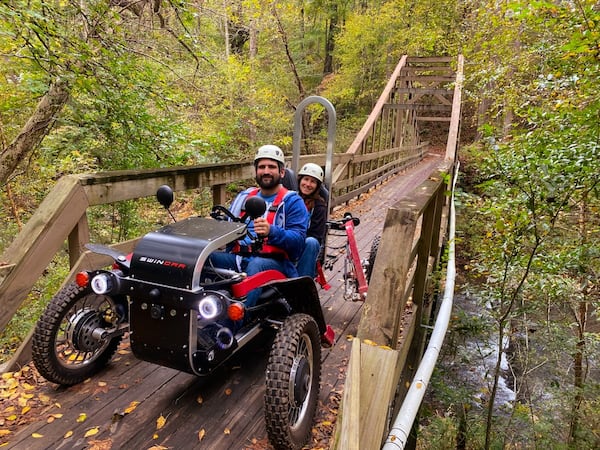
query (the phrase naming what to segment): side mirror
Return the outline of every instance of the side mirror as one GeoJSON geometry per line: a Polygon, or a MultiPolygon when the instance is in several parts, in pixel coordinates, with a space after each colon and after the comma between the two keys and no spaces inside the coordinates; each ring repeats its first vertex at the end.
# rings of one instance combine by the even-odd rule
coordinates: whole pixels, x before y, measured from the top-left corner
{"type": "Polygon", "coordinates": [[[158,201],[165,209],[169,209],[174,200],[173,190],[170,186],[166,185],[161,185],[158,189],[156,193],[156,197],[158,201]]]}
{"type": "Polygon", "coordinates": [[[258,218],[263,215],[266,210],[266,202],[260,197],[256,196],[252,196],[247,199],[245,203],[245,211],[248,216],[252,219],[258,218]]]}

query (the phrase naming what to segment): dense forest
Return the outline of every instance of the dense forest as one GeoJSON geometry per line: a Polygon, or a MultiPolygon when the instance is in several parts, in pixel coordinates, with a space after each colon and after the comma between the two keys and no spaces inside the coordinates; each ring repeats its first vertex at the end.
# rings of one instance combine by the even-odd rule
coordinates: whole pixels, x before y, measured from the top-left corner
{"type": "MultiPolygon", "coordinates": [[[[420,448],[598,448],[600,444],[600,328],[598,322],[600,255],[600,4],[597,0],[507,1],[395,0],[263,1],[253,0],[107,0],[75,1],[7,0],[0,3],[0,213],[0,249],[5,249],[58,179],[65,174],[249,159],[258,145],[271,142],[290,152],[294,106],[311,93],[327,97],[338,111],[338,151],[344,151],[364,121],[401,56],[465,56],[466,72],[460,160],[458,239],[460,290],[482,314],[471,315],[457,309],[428,402],[421,415],[420,448]],[[500,409],[496,401],[503,364],[499,353],[478,391],[461,382],[456,367],[474,364],[461,352],[465,340],[484,337],[509,350],[514,400],[500,409]]],[[[9,352],[32,326],[25,318],[34,317],[65,275],[58,260],[49,277],[32,292],[23,313],[4,331],[3,352],[9,352]]],[[[106,217],[120,240],[138,234],[138,204],[125,202],[97,214],[106,217]]],[[[321,118],[318,111],[311,113],[309,151],[320,152],[321,118]]]]}

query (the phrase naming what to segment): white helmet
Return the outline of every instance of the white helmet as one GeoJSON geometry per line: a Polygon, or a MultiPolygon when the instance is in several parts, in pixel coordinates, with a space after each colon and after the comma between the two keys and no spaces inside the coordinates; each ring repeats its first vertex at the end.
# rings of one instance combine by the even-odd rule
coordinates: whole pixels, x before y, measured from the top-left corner
{"type": "Polygon", "coordinates": [[[266,158],[274,160],[281,163],[281,164],[285,165],[285,161],[284,152],[278,146],[270,144],[262,146],[258,149],[254,159],[255,162],[260,159],[266,158]]]}
{"type": "Polygon", "coordinates": [[[301,177],[305,175],[308,175],[316,179],[322,183],[324,177],[324,173],[322,169],[319,165],[312,163],[306,163],[301,169],[298,173],[298,176],[301,177]]]}

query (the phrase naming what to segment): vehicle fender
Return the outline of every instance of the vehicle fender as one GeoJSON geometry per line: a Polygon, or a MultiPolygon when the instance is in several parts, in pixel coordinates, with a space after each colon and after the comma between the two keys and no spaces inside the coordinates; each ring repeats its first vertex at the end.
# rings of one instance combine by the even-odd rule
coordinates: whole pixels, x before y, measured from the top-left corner
{"type": "Polygon", "coordinates": [[[303,276],[269,283],[268,285],[277,289],[284,297],[292,309],[292,313],[304,313],[312,316],[315,320],[322,335],[327,332],[327,327],[320,302],[316,284],[314,280],[308,276],[303,276]]]}

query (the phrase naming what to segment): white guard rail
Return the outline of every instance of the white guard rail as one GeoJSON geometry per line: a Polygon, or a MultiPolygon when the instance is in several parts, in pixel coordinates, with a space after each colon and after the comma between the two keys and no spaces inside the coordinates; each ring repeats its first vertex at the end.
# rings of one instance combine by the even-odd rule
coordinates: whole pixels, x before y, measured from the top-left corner
{"type": "Polygon", "coordinates": [[[456,272],[455,263],[455,218],[454,189],[458,175],[459,163],[457,163],[452,186],[452,196],[450,202],[449,233],[449,247],[446,280],[443,298],[429,343],[409,389],[384,445],[382,450],[389,450],[404,449],[406,444],[416,416],[419,409],[445,337],[452,311],[456,272]]]}

